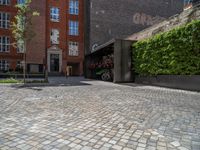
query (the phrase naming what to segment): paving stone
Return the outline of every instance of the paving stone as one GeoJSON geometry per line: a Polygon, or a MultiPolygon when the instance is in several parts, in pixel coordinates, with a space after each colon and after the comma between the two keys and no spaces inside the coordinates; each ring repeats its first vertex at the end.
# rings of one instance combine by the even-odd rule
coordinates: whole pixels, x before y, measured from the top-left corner
{"type": "Polygon", "coordinates": [[[183,147],[178,147],[179,150],[189,150],[187,148],[183,147]]]}
{"type": "Polygon", "coordinates": [[[145,149],[146,145],[147,144],[139,143],[138,143],[139,148],[140,147],[144,147],[145,149]]]}
{"type": "Polygon", "coordinates": [[[143,147],[137,147],[137,149],[135,150],[145,150],[145,148],[143,147]]]}
{"type": "Polygon", "coordinates": [[[117,145],[113,145],[112,148],[118,150],[120,150],[124,147],[117,145]]]}
{"type": "Polygon", "coordinates": [[[112,144],[106,143],[102,146],[110,148],[111,146],[112,148],[112,144]]]}
{"type": "Polygon", "coordinates": [[[167,148],[162,146],[157,146],[157,150],[167,150],[167,148]]]}
{"type": "Polygon", "coordinates": [[[173,141],[175,142],[171,142],[172,145],[176,147],[180,146],[180,143],[177,141],[173,141]]]}
{"type": "Polygon", "coordinates": [[[33,149],[45,149],[58,149],[56,150],[79,149],[87,150],[94,149],[114,149],[118,150],[123,149],[156,150],[154,149],[169,150],[200,150],[200,116],[199,112],[200,108],[200,93],[149,86],[115,84],[106,82],[86,80],[82,78],[56,78],[52,77],[48,79],[57,86],[22,87],[19,85],[8,85],[4,86],[0,85],[1,90],[0,93],[0,149],[33,149]],[[59,86],[60,82],[67,86],[59,86]]]}
{"type": "Polygon", "coordinates": [[[84,150],[92,150],[92,147],[85,146],[81,149],[84,150]]]}

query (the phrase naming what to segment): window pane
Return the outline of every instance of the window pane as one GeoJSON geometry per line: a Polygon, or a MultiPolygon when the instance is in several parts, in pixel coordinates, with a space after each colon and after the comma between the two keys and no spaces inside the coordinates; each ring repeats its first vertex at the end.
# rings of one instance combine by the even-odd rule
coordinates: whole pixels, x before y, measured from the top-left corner
{"type": "Polygon", "coordinates": [[[59,9],[60,8],[52,7],[50,11],[51,20],[54,21],[59,21],[59,9]]]}

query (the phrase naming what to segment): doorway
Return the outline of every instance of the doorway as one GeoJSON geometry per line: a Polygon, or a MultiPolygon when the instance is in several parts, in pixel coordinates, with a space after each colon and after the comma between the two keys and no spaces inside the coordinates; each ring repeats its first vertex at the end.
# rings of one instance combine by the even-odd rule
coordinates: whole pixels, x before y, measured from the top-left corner
{"type": "Polygon", "coordinates": [[[80,74],[80,64],[78,63],[70,63],[70,61],[67,65],[67,69],[69,76],[79,76],[80,74]]]}
{"type": "Polygon", "coordinates": [[[72,76],[73,75],[72,70],[72,66],[67,66],[67,76],[72,76]]]}
{"type": "Polygon", "coordinates": [[[59,72],[59,54],[50,54],[50,71],[53,72],[59,72]]]}

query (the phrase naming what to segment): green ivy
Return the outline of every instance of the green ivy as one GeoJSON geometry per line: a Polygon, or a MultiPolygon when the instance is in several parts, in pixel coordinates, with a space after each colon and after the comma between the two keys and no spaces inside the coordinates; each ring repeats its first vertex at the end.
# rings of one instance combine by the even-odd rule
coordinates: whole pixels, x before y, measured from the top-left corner
{"type": "Polygon", "coordinates": [[[133,64],[135,72],[141,75],[200,75],[200,20],[197,20],[190,23],[167,32],[162,33],[145,40],[139,41],[133,44],[133,64]]]}

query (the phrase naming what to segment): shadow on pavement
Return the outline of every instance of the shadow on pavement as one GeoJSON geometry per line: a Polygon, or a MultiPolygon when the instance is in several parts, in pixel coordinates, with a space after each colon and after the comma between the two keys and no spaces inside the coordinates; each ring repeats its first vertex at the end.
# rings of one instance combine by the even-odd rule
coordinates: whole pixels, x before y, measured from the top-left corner
{"type": "Polygon", "coordinates": [[[119,85],[123,85],[133,87],[138,87],[149,86],[144,84],[139,84],[131,82],[129,83],[119,83],[119,85]]]}
{"type": "Polygon", "coordinates": [[[26,88],[24,89],[29,89],[33,90],[40,91],[43,89],[39,87],[53,87],[70,86],[83,86],[92,85],[88,83],[85,82],[89,81],[93,81],[92,80],[86,79],[82,77],[67,77],[69,78],[61,77],[49,77],[49,83],[33,83],[19,84],[15,84],[11,85],[12,88],[21,89],[26,88]]]}

